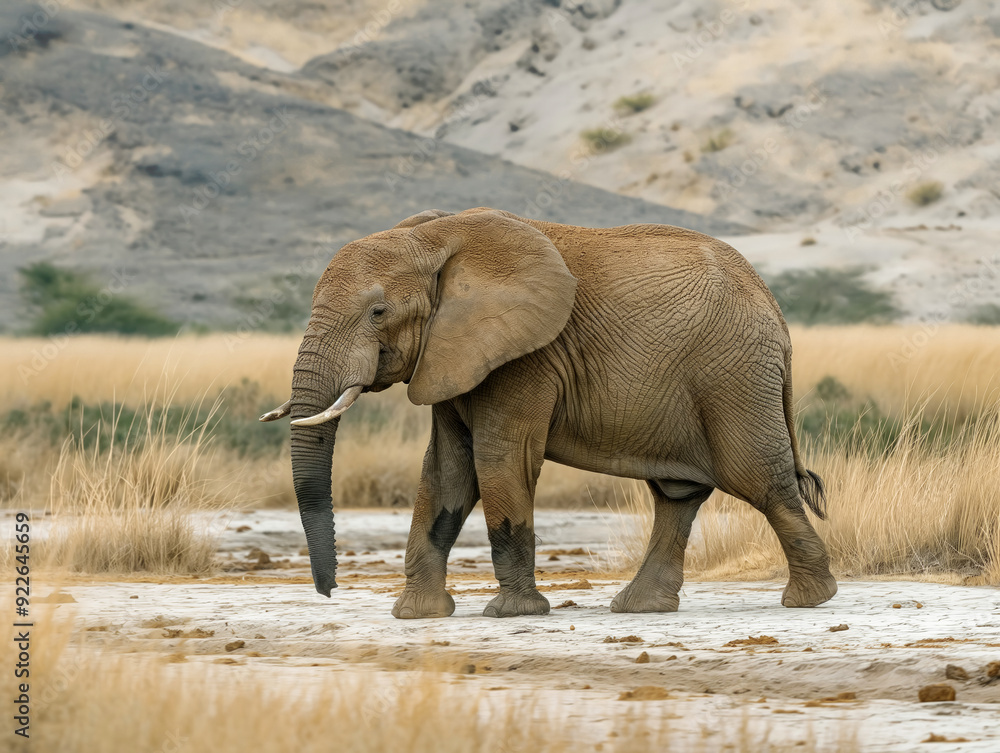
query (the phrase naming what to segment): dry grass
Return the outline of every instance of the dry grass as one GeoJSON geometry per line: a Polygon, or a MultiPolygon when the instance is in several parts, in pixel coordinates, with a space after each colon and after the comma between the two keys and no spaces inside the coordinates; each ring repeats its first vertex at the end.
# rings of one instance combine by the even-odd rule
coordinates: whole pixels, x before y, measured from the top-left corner
{"type": "MultiPolygon", "coordinates": [[[[806,443],[807,464],[825,476],[830,490],[830,523],[820,525],[840,573],[862,574],[960,571],[998,581],[996,545],[1000,444],[988,421],[979,421],[974,433],[944,448],[913,441],[900,441],[885,455],[806,443]]],[[[129,568],[153,561],[170,570],[184,534],[167,519],[182,509],[295,504],[286,449],[263,458],[245,459],[194,437],[161,437],[137,453],[105,451],[87,454],[68,446],[53,452],[31,438],[4,437],[0,465],[0,495],[11,505],[80,510],[101,523],[83,538],[95,539],[113,523],[126,539],[144,529],[164,529],[166,540],[149,547],[115,548],[113,535],[105,551],[61,556],[60,561],[98,570],[129,568]],[[132,517],[121,513],[129,496],[142,502],[132,517]],[[144,525],[152,515],[167,516],[155,526],[144,525]]],[[[952,325],[926,330],[916,327],[794,328],[796,393],[802,406],[818,402],[815,386],[830,376],[849,389],[855,403],[871,399],[889,416],[946,418],[961,421],[996,410],[1000,369],[1000,329],[952,325]]],[[[298,338],[261,336],[235,341],[221,335],[156,342],[89,337],[67,341],[52,362],[24,382],[16,374],[47,341],[17,339],[2,341],[16,368],[0,375],[0,405],[28,407],[43,399],[67,402],[76,394],[90,401],[140,402],[169,382],[172,402],[196,404],[206,393],[249,377],[259,382],[259,392],[280,403],[285,397],[298,338]]],[[[333,488],[337,507],[409,505],[414,495],[430,423],[430,410],[410,405],[402,388],[366,397],[346,416],[337,441],[333,488]]],[[[698,523],[703,546],[692,546],[688,567],[703,575],[777,573],[782,562],[777,545],[761,517],[746,505],[719,498],[705,506],[698,523]]],[[[536,499],[539,506],[621,506],[629,483],[548,463],[543,470],[536,499]]],[[[640,557],[646,542],[640,534],[637,544],[622,543],[621,570],[640,557]]],[[[180,569],[201,569],[205,554],[198,554],[180,569]]]]}
{"type": "MultiPolygon", "coordinates": [[[[971,428],[969,438],[946,451],[912,432],[887,453],[859,451],[848,453],[837,447],[818,447],[809,453],[809,464],[826,479],[828,498],[828,521],[813,520],[830,553],[834,572],[839,577],[901,576],[949,576],[986,584],[1000,584],[1000,430],[997,423],[983,423],[971,428]]],[[[763,515],[741,500],[716,492],[698,515],[685,563],[687,573],[696,578],[749,580],[787,577],[787,567],[778,541],[763,515]]],[[[635,520],[632,534],[613,544],[615,550],[605,568],[607,573],[630,578],[642,560],[652,527],[653,502],[643,483],[634,482],[620,509],[635,520]]]]}
{"type": "MultiPolygon", "coordinates": [[[[586,725],[563,718],[563,705],[541,702],[536,691],[491,697],[451,674],[436,672],[351,672],[211,665],[203,662],[168,663],[147,656],[115,655],[78,645],[88,634],[72,634],[69,621],[46,612],[32,631],[31,740],[22,740],[8,732],[0,749],[23,753],[131,753],[141,751],[200,753],[286,753],[409,751],[413,753],[514,753],[520,751],[564,753],[585,747],[614,753],[682,750],[769,753],[824,750],[833,753],[850,753],[858,749],[849,730],[838,744],[819,746],[811,731],[805,743],[771,743],[771,730],[752,727],[746,715],[733,714],[692,746],[690,740],[673,734],[663,704],[612,704],[605,719],[586,725]]],[[[6,666],[14,665],[16,650],[10,626],[3,630],[0,657],[6,666]]]]}

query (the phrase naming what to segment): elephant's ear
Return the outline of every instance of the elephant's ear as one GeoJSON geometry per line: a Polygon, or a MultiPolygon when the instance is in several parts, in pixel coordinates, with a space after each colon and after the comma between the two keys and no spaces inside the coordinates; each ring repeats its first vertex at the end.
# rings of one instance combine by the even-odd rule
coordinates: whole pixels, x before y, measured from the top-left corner
{"type": "Polygon", "coordinates": [[[415,226],[438,218],[449,216],[453,216],[453,213],[442,210],[433,209],[429,209],[409,217],[396,224],[393,229],[406,228],[415,226]]]}
{"type": "Polygon", "coordinates": [[[556,247],[544,234],[524,223],[495,212],[481,212],[444,218],[420,225],[411,232],[427,250],[426,272],[437,275],[435,307],[422,336],[421,353],[408,387],[408,396],[414,404],[434,404],[472,390],[496,367],[549,344],[562,331],[572,311],[577,283],[556,247]]]}

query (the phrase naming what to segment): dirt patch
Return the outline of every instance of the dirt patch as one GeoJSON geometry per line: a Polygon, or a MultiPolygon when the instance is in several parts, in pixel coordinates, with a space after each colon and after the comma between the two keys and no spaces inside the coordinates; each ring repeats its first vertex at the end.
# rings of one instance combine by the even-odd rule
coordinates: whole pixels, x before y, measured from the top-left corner
{"type": "Polygon", "coordinates": [[[755,637],[751,635],[746,639],[737,639],[727,642],[723,647],[757,646],[760,645],[778,645],[779,641],[772,636],[762,635],[755,637]]]}
{"type": "Polygon", "coordinates": [[[671,697],[668,691],[664,687],[648,685],[639,687],[633,690],[623,691],[617,700],[624,701],[647,701],[664,700],[671,697]]]}
{"type": "Polygon", "coordinates": [[[620,637],[616,637],[609,635],[604,638],[602,642],[605,643],[644,643],[644,638],[635,635],[631,635],[620,637]]]}

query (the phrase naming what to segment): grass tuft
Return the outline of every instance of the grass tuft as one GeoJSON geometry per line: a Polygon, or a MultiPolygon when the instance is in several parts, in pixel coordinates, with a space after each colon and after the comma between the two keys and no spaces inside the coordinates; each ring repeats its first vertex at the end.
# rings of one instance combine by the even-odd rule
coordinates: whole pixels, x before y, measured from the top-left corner
{"type": "Polygon", "coordinates": [[[652,106],[656,101],[655,97],[650,93],[638,93],[631,95],[625,95],[619,98],[614,104],[615,109],[624,114],[633,114],[641,112],[652,106]]]}
{"type": "Polygon", "coordinates": [[[936,202],[942,197],[944,188],[943,184],[938,181],[927,181],[916,185],[907,192],[907,198],[915,205],[921,207],[929,205],[936,202]]]}
{"type": "Polygon", "coordinates": [[[592,153],[599,153],[613,150],[625,145],[631,141],[631,136],[620,129],[608,128],[596,128],[585,130],[581,133],[581,137],[592,153]]]}

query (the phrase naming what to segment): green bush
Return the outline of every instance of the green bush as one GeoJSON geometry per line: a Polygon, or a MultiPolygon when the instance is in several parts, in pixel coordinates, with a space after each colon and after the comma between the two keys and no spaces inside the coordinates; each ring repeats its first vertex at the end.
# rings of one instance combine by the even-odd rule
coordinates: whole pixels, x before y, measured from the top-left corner
{"type": "Polygon", "coordinates": [[[827,324],[886,323],[897,319],[900,313],[888,293],[872,289],[862,278],[867,270],[863,268],[854,268],[843,270],[824,268],[804,270],[789,270],[767,279],[767,283],[778,302],[787,321],[809,325],[827,324]]]}
{"type": "Polygon", "coordinates": [[[916,185],[908,191],[907,198],[914,204],[918,206],[926,206],[939,200],[943,194],[943,184],[937,181],[928,181],[916,185]]]}
{"type": "Polygon", "coordinates": [[[39,262],[20,269],[22,294],[29,308],[34,313],[34,320],[29,329],[30,334],[45,335],[87,333],[114,333],[151,336],[173,335],[180,329],[178,324],[131,298],[115,293],[109,288],[100,288],[88,276],[56,267],[48,262],[39,262]]]}
{"type": "Polygon", "coordinates": [[[733,137],[732,132],[728,129],[724,129],[709,137],[702,145],[701,150],[705,153],[709,153],[721,151],[728,147],[732,143],[733,137]]]}
{"type": "Polygon", "coordinates": [[[232,303],[243,315],[241,323],[249,325],[251,329],[278,333],[301,332],[308,321],[311,311],[311,298],[315,282],[311,280],[301,280],[292,276],[277,276],[272,278],[266,290],[258,289],[246,290],[232,297],[232,303]]]}
{"type": "Polygon", "coordinates": [[[628,143],[632,139],[629,135],[623,131],[611,128],[597,128],[583,131],[580,136],[588,145],[593,152],[607,151],[615,149],[628,143]]]}
{"type": "Polygon", "coordinates": [[[974,307],[966,318],[967,323],[984,326],[1000,326],[1000,305],[993,303],[988,303],[974,307]]]}
{"type": "Polygon", "coordinates": [[[639,93],[632,95],[626,95],[619,98],[614,104],[614,108],[620,112],[626,114],[635,114],[647,109],[655,103],[655,97],[649,93],[639,93]]]}

